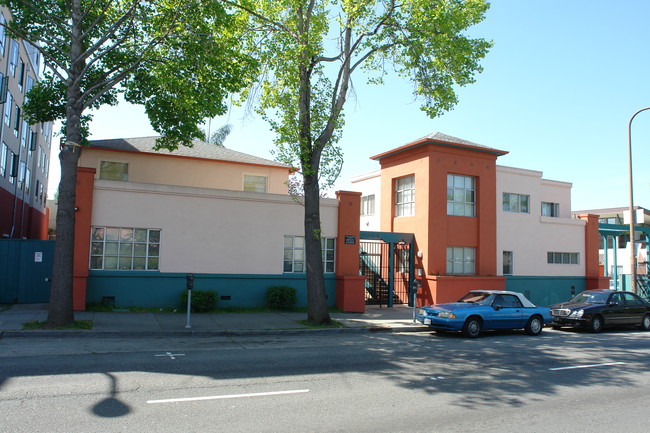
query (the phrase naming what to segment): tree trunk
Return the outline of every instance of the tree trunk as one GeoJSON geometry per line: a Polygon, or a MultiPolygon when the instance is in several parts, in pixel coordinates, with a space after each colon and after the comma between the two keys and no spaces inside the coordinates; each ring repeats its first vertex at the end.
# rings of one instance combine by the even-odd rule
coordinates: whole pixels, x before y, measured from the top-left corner
{"type": "Polygon", "coordinates": [[[326,324],[331,322],[328,310],[323,267],[321,241],[320,200],[320,194],[317,177],[312,174],[304,175],[304,199],[305,217],[304,221],[305,229],[306,267],[308,305],[308,322],[317,325],[326,324]]]}
{"type": "Polygon", "coordinates": [[[53,276],[48,315],[46,326],[52,328],[70,325],[74,323],[73,303],[73,274],[77,164],[81,154],[82,137],[81,132],[81,118],[83,110],[83,105],[81,99],[81,76],[86,62],[82,59],[83,47],[82,9],[80,0],[74,0],[71,9],[72,30],[70,48],[70,68],[67,79],[66,130],[66,144],[60,152],[59,157],[61,165],[61,178],[59,186],[59,196],[56,220],[57,226],[57,236],[54,253],[53,276]]]}

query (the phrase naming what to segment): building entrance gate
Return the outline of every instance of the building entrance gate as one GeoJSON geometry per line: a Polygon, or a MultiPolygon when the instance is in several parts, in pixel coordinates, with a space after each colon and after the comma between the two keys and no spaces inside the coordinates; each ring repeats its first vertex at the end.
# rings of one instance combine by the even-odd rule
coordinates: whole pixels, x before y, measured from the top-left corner
{"type": "Polygon", "coordinates": [[[391,307],[395,304],[408,304],[412,306],[411,296],[409,296],[409,288],[413,284],[414,276],[414,258],[412,253],[413,247],[414,235],[405,233],[365,232],[361,231],[360,236],[360,274],[367,277],[365,285],[366,289],[366,305],[384,305],[391,307]]]}

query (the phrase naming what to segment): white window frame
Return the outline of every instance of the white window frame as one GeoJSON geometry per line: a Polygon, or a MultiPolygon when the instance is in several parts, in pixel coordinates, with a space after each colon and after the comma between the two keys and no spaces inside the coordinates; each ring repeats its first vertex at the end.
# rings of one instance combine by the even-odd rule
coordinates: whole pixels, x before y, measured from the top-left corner
{"type": "MultiPolygon", "coordinates": [[[[306,273],[306,246],[304,236],[284,235],[283,273],[306,273]]],[[[336,244],[336,238],[321,238],[321,244],[323,267],[325,273],[335,273],[336,244]]]]}
{"type": "Polygon", "coordinates": [[[15,77],[16,68],[18,63],[19,53],[19,43],[15,40],[12,39],[11,42],[10,54],[9,65],[9,70],[12,76],[15,77]]]}
{"type": "Polygon", "coordinates": [[[475,275],[476,269],[476,247],[469,247],[447,246],[446,269],[447,275],[475,275]]]}
{"type": "Polygon", "coordinates": [[[451,173],[447,175],[447,215],[452,216],[476,217],[476,180],[474,176],[459,175],[451,173]]]}
{"type": "Polygon", "coordinates": [[[6,171],[8,156],[9,149],[6,143],[2,142],[2,148],[0,151],[0,177],[4,177],[6,173],[6,171]]]}
{"type": "Polygon", "coordinates": [[[541,205],[541,215],[547,217],[553,217],[557,218],[560,216],[559,213],[559,203],[547,202],[542,202],[541,205]]]}
{"type": "Polygon", "coordinates": [[[159,271],[161,251],[162,230],[157,228],[145,228],[94,226],[91,229],[90,270],[144,271],[159,271]],[[135,262],[143,263],[142,267],[135,262]]]}
{"type": "Polygon", "coordinates": [[[579,253],[575,252],[547,252],[547,264],[562,264],[579,265],[580,263],[579,257],[579,253]]]}
{"type": "Polygon", "coordinates": [[[518,213],[530,213],[530,195],[515,193],[511,193],[503,192],[503,211],[507,212],[518,213]]]}
{"type": "Polygon", "coordinates": [[[395,179],[395,217],[415,216],[415,175],[411,175],[395,179]]]}
{"type": "Polygon", "coordinates": [[[368,216],[375,215],[375,204],[376,202],[374,193],[369,195],[361,197],[361,216],[368,216]]]}
{"type": "Polygon", "coordinates": [[[12,92],[7,92],[7,100],[5,103],[4,116],[5,120],[4,120],[6,125],[9,126],[11,125],[11,117],[13,106],[13,97],[11,93],[12,92]]]}

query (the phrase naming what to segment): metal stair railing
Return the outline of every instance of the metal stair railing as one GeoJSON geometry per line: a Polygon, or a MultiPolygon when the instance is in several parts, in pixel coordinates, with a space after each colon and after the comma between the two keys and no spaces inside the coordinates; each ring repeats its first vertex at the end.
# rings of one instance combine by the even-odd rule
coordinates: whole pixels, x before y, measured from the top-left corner
{"type": "Polygon", "coordinates": [[[388,285],[382,276],[379,268],[373,261],[365,251],[361,251],[360,257],[361,261],[362,274],[366,276],[365,288],[373,300],[381,302],[381,293],[385,291],[387,293],[388,289],[388,285]],[[377,290],[377,289],[379,289],[379,294],[377,290]]]}

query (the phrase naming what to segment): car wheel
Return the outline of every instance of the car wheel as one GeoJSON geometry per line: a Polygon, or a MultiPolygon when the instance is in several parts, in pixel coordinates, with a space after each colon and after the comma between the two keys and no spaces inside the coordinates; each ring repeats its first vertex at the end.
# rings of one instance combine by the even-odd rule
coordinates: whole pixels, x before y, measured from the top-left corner
{"type": "Polygon", "coordinates": [[[604,327],[604,322],[603,318],[599,315],[595,315],[592,319],[590,324],[589,326],[589,330],[593,333],[597,333],[602,331],[604,327]]]}
{"type": "Polygon", "coordinates": [[[481,332],[482,328],[482,323],[479,317],[471,317],[466,320],[463,326],[462,332],[466,336],[471,338],[475,338],[479,336],[481,332]]]}
{"type": "Polygon", "coordinates": [[[542,319],[538,316],[532,316],[529,320],[524,329],[528,335],[536,336],[541,334],[543,327],[542,319]]]}
{"type": "Polygon", "coordinates": [[[641,329],[645,331],[649,331],[650,329],[650,314],[646,314],[643,318],[641,324],[641,329]]]}

